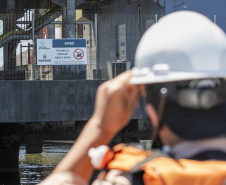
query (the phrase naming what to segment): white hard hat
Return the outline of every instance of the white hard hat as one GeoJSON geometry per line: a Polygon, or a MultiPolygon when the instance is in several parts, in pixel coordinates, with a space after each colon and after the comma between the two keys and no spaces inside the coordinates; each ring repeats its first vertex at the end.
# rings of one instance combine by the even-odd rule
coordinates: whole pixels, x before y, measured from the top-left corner
{"type": "Polygon", "coordinates": [[[215,24],[202,14],[190,11],[178,11],[165,16],[147,30],[141,39],[138,45],[135,56],[135,67],[133,68],[134,76],[131,80],[131,84],[147,84],[178,81],[194,79],[211,78],[222,78],[226,77],[226,37],[224,32],[215,24]]]}

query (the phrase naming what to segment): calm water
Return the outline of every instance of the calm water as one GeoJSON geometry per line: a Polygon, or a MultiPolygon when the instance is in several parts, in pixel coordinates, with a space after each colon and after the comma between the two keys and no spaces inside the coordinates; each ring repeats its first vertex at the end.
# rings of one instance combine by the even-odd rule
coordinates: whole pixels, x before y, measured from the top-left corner
{"type": "MultiPolygon", "coordinates": [[[[25,145],[21,145],[20,147],[19,160],[19,174],[8,174],[10,173],[3,174],[4,184],[0,179],[0,185],[28,185],[37,184],[46,178],[52,171],[55,167],[66,154],[69,150],[71,147],[73,143],[72,142],[68,143],[63,142],[65,143],[43,143],[43,152],[39,154],[26,154],[26,150],[25,145]]],[[[148,142],[143,142],[147,145],[148,142]]],[[[144,145],[143,143],[140,144],[144,145]]]]}
{"type": "Polygon", "coordinates": [[[20,173],[19,176],[20,180],[20,184],[28,184],[26,185],[32,184],[36,184],[40,182],[51,173],[51,172],[54,168],[56,166],[69,150],[72,145],[73,144],[61,143],[46,143],[44,144],[43,145],[43,152],[39,154],[26,154],[26,150],[24,145],[23,144],[20,148],[19,161],[19,169],[20,173]]]}

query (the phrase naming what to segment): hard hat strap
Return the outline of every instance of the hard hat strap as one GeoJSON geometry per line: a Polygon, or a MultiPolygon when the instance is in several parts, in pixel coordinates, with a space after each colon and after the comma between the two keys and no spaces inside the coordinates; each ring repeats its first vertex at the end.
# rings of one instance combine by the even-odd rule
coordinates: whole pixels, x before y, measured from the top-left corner
{"type": "Polygon", "coordinates": [[[153,142],[152,145],[152,149],[160,148],[162,147],[162,143],[160,138],[159,136],[159,132],[161,128],[163,125],[162,117],[165,107],[168,91],[167,88],[164,87],[160,89],[160,99],[158,109],[158,124],[157,128],[154,129],[152,138],[153,142]]]}

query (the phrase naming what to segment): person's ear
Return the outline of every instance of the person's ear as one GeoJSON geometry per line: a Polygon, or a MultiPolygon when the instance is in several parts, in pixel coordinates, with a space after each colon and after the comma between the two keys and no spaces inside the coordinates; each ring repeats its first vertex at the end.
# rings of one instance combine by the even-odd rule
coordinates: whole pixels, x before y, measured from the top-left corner
{"type": "Polygon", "coordinates": [[[158,116],[158,115],[155,109],[152,104],[148,103],[146,105],[146,110],[147,114],[149,117],[154,128],[157,128],[158,126],[158,121],[159,123],[158,116]]]}

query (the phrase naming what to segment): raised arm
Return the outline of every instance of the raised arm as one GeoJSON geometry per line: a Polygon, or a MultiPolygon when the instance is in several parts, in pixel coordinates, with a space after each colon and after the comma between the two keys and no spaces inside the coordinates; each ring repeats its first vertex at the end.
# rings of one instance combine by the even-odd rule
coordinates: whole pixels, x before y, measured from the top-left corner
{"type": "MultiPolygon", "coordinates": [[[[59,177],[62,184],[67,184],[66,182],[70,182],[69,184],[83,184],[88,183],[89,180],[93,171],[93,168],[91,164],[90,159],[88,156],[88,151],[90,148],[109,143],[114,136],[123,128],[127,125],[132,114],[135,106],[139,97],[141,90],[140,86],[133,86],[129,84],[129,81],[132,76],[132,71],[126,71],[120,75],[115,78],[104,83],[98,88],[97,92],[95,108],[93,115],[89,121],[88,121],[79,137],[68,153],[54,170],[50,176],[40,184],[45,185],[50,184],[59,177]]],[[[57,181],[54,181],[54,184],[56,185],[57,181]]]]}

